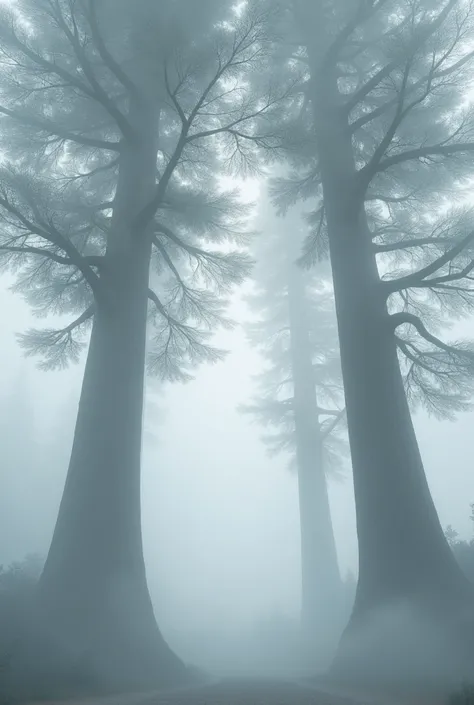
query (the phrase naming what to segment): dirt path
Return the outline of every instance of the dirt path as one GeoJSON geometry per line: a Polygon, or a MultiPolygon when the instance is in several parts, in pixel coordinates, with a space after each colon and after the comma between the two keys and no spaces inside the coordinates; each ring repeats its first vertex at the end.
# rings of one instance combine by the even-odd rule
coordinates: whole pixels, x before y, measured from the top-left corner
{"type": "Polygon", "coordinates": [[[432,701],[428,703],[410,703],[375,697],[366,698],[362,697],[353,698],[326,693],[305,685],[287,681],[255,679],[234,679],[192,688],[167,692],[128,695],[86,700],[49,703],[44,703],[40,705],[443,705],[432,701]]]}

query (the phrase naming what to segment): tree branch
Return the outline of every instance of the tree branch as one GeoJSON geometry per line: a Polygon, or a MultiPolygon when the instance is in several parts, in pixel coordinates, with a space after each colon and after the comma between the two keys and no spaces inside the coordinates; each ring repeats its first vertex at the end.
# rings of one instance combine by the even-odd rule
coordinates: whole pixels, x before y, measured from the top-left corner
{"type": "Polygon", "coordinates": [[[392,196],[379,193],[371,194],[366,194],[365,201],[380,201],[387,204],[398,203],[404,203],[408,201],[416,194],[419,189],[413,189],[411,192],[403,196],[392,196]]]}
{"type": "Polygon", "coordinates": [[[327,50],[323,62],[325,68],[332,64],[336,63],[340,51],[343,47],[345,43],[357,28],[360,25],[367,21],[373,15],[381,9],[389,0],[378,0],[378,3],[374,0],[359,0],[359,4],[352,19],[339,33],[327,50]]]}
{"type": "MultiPolygon", "coordinates": [[[[431,77],[432,82],[436,80],[450,75],[474,58],[474,51],[471,51],[459,60],[455,62],[450,66],[432,73],[431,71],[426,75],[421,78],[414,83],[407,87],[406,92],[407,96],[419,88],[431,77]]],[[[378,107],[368,113],[363,114],[348,126],[352,135],[371,121],[375,120],[386,112],[396,104],[399,96],[395,96],[378,107]]],[[[442,59],[437,65],[441,65],[442,59]]]]}
{"type": "Polygon", "coordinates": [[[55,228],[53,224],[41,223],[36,225],[32,222],[17,208],[4,197],[0,196],[0,206],[4,207],[6,211],[17,218],[28,231],[40,237],[65,252],[68,257],[67,262],[72,264],[78,268],[91,288],[96,298],[102,297],[102,287],[100,279],[95,272],[91,269],[91,265],[97,266],[98,258],[87,259],[80,253],[71,241],[55,228]]]}
{"type": "Polygon", "coordinates": [[[193,333],[192,329],[184,323],[182,323],[170,314],[160,300],[156,292],[149,288],[148,291],[148,298],[155,306],[159,312],[166,320],[172,329],[178,330],[186,336],[190,340],[193,333]]]}
{"type": "Polygon", "coordinates": [[[447,244],[447,238],[428,237],[423,238],[413,238],[391,243],[377,244],[373,244],[373,250],[377,253],[386,253],[413,248],[422,247],[432,245],[438,245],[447,244]]]}
{"type": "Polygon", "coordinates": [[[21,345],[26,351],[26,355],[29,356],[40,353],[44,356],[44,361],[40,364],[40,368],[47,370],[58,368],[64,368],[69,360],[78,361],[80,352],[84,344],[74,340],[73,334],[75,330],[94,316],[96,309],[95,304],[92,304],[76,319],[67,326],[58,330],[51,329],[41,330],[30,330],[23,334],[17,336],[21,345]]]}
{"type": "MultiPolygon", "coordinates": [[[[401,63],[401,59],[397,58],[383,67],[358,90],[346,103],[345,108],[348,114],[374,89],[378,86],[383,79],[389,76],[392,71],[401,63]]],[[[418,38],[414,37],[410,47],[407,47],[408,53],[412,53],[421,46],[443,23],[448,15],[459,0],[450,0],[447,4],[428,27],[423,28],[418,38]]],[[[435,70],[442,64],[446,57],[444,55],[438,62],[434,63],[426,79],[422,79],[422,83],[427,80],[431,83],[435,75],[435,70]]],[[[394,102],[397,102],[397,97],[394,102]]]]}
{"type": "Polygon", "coordinates": [[[153,302],[153,303],[159,312],[167,319],[169,318],[168,314],[165,308],[156,293],[150,288],[148,290],[148,299],[153,302]]]}
{"type": "Polygon", "coordinates": [[[412,325],[417,331],[422,338],[436,347],[451,354],[460,355],[464,356],[470,360],[474,360],[474,353],[469,351],[456,348],[445,343],[437,337],[430,333],[425,326],[421,319],[417,316],[408,312],[401,312],[390,315],[390,321],[394,331],[395,329],[401,325],[406,324],[412,325]]]}
{"type": "MultiPolygon", "coordinates": [[[[240,36],[236,33],[232,50],[225,62],[219,55],[216,70],[188,115],[186,116],[180,105],[175,92],[171,91],[168,83],[167,90],[172,99],[182,124],[180,135],[173,153],[164,170],[157,186],[155,195],[137,216],[135,224],[136,229],[140,234],[145,230],[159,208],[164,199],[169,182],[178,164],[186,145],[190,141],[224,132],[230,132],[235,126],[260,115],[266,110],[268,106],[251,114],[246,115],[224,127],[190,134],[190,130],[213,89],[223,77],[226,71],[244,62],[244,58],[239,58],[257,38],[251,39],[255,27],[252,23],[240,36]]],[[[243,138],[247,135],[238,135],[243,138]]],[[[240,134],[234,130],[235,135],[240,134]]]]}
{"type": "MultiPolygon", "coordinates": [[[[185,251],[192,255],[196,257],[208,257],[212,258],[212,254],[195,246],[189,244],[185,242],[180,238],[168,227],[161,223],[157,223],[157,231],[160,232],[185,251]]],[[[156,238],[153,238],[153,242],[159,248],[159,244],[156,238]]]]}
{"type": "Polygon", "coordinates": [[[397,346],[405,356],[413,364],[410,366],[410,370],[413,376],[414,369],[417,365],[431,374],[439,376],[439,371],[433,369],[425,362],[421,358],[422,353],[418,350],[416,352],[417,354],[411,351],[406,341],[399,337],[400,336],[395,336],[397,346]]]}
{"type": "Polygon", "coordinates": [[[474,151],[474,142],[468,142],[464,143],[457,143],[441,145],[441,144],[417,148],[400,153],[381,161],[376,170],[377,173],[384,171],[394,166],[404,162],[434,156],[451,156],[457,153],[468,153],[474,151]]]}
{"type": "Polygon", "coordinates": [[[71,7],[71,19],[75,31],[71,31],[63,15],[58,2],[55,2],[57,10],[56,20],[72,47],[81,68],[92,89],[90,93],[104,108],[115,121],[123,135],[128,140],[133,141],[136,137],[135,133],[127,119],[122,113],[116,104],[99,82],[88,59],[81,41],[75,20],[73,11],[71,7]]]}
{"type": "Polygon", "coordinates": [[[95,5],[97,0],[89,0],[88,7],[89,11],[88,16],[92,36],[99,54],[105,65],[119,81],[131,96],[138,97],[138,89],[132,80],[110,53],[106,46],[100,30],[95,5]]]}
{"type": "Polygon", "coordinates": [[[56,75],[63,80],[69,85],[77,89],[92,99],[93,95],[87,85],[82,82],[77,76],[71,73],[59,65],[48,60],[33,50],[19,38],[15,31],[13,26],[10,26],[11,38],[16,48],[35,64],[43,69],[45,73],[56,75]]]}
{"type": "Polygon", "coordinates": [[[363,168],[359,170],[357,177],[364,192],[365,192],[377,170],[377,168],[386,151],[390,145],[395,135],[398,128],[409,111],[419,102],[424,99],[424,97],[413,102],[404,109],[405,94],[411,66],[411,61],[408,61],[405,68],[399,94],[397,109],[391,123],[382,139],[376,148],[369,162],[363,168]]]}
{"type": "Polygon", "coordinates": [[[37,247],[0,245],[0,252],[15,254],[35,255],[44,257],[57,263],[69,266],[74,266],[72,261],[65,257],[59,255],[47,249],[37,248],[37,247]]]}
{"type": "MultiPolygon", "coordinates": [[[[393,70],[398,67],[400,63],[400,59],[396,59],[383,67],[355,92],[344,105],[344,111],[348,114],[354,110],[363,99],[373,90],[377,87],[384,78],[388,77],[393,70]]],[[[395,102],[398,100],[395,97],[395,102]]]]}
{"type": "Polygon", "coordinates": [[[345,408],[338,412],[334,420],[324,432],[321,432],[321,439],[323,440],[329,436],[335,429],[340,422],[346,414],[346,408],[345,408]]]}
{"type": "Polygon", "coordinates": [[[159,242],[158,238],[154,237],[153,239],[153,243],[159,251],[163,258],[179,284],[183,290],[187,288],[180,274],[168,253],[165,247],[159,242]]]}
{"type": "MultiPolygon", "coordinates": [[[[423,280],[435,273],[442,267],[447,264],[460,254],[474,239],[474,230],[456,245],[425,267],[418,271],[392,281],[387,281],[381,282],[384,288],[389,294],[404,289],[424,285],[423,280]]],[[[469,267],[467,273],[474,268],[474,261],[469,267]]],[[[431,286],[430,280],[427,280],[429,286],[431,286]]]]}
{"type": "Polygon", "coordinates": [[[55,135],[61,139],[94,148],[110,151],[121,152],[122,148],[121,142],[112,142],[76,134],[62,128],[53,122],[42,118],[35,118],[31,116],[26,116],[18,111],[8,109],[4,106],[0,106],[0,113],[1,113],[23,124],[32,126],[51,135],[55,135]]]}
{"type": "Polygon", "coordinates": [[[84,323],[89,320],[95,315],[96,311],[96,304],[91,304],[81,315],[65,328],[64,327],[63,332],[70,333],[84,323]]]}

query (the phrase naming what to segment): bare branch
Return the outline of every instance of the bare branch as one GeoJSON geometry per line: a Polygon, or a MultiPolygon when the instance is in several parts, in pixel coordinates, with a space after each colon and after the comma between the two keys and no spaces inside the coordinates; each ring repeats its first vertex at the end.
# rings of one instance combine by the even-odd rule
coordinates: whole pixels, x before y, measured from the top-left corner
{"type": "Polygon", "coordinates": [[[73,12],[71,9],[71,17],[74,27],[74,31],[71,31],[66,20],[65,20],[58,2],[56,0],[55,4],[57,12],[56,17],[56,21],[66,36],[78,60],[80,66],[92,89],[90,95],[100,103],[114,120],[125,138],[132,141],[136,138],[135,133],[127,119],[107,92],[100,84],[88,59],[80,38],[78,30],[76,26],[73,12]]]}
{"type": "Polygon", "coordinates": [[[172,91],[169,81],[167,61],[165,61],[164,68],[164,77],[166,90],[180,118],[183,128],[187,127],[188,119],[178,99],[177,95],[181,86],[181,82],[180,81],[174,91],[173,89],[172,91]]]}
{"type": "MultiPolygon", "coordinates": [[[[402,289],[419,286],[425,279],[428,283],[428,287],[434,285],[426,278],[434,274],[460,254],[470,243],[474,241],[474,230],[464,238],[456,245],[425,267],[415,272],[403,277],[389,281],[381,282],[385,290],[388,294],[393,293],[402,289]]],[[[469,267],[466,274],[474,268],[474,261],[469,267]]]]}
{"type": "Polygon", "coordinates": [[[445,343],[437,337],[430,333],[420,318],[417,316],[408,312],[401,312],[390,315],[390,323],[394,330],[401,325],[408,324],[413,326],[422,338],[436,347],[448,353],[466,357],[469,361],[474,361],[474,352],[464,349],[454,347],[445,343]]]}
{"type": "MultiPolygon", "coordinates": [[[[345,105],[345,110],[349,113],[394,70],[398,67],[404,58],[398,57],[384,66],[373,76],[349,99],[345,105]]],[[[444,22],[451,11],[460,0],[450,0],[428,27],[423,27],[418,37],[414,36],[407,49],[403,54],[413,54],[419,47],[423,45],[426,41],[444,22]]],[[[434,62],[427,77],[422,79],[421,83],[427,82],[431,84],[434,78],[443,75],[443,72],[436,73],[436,71],[445,60],[446,54],[439,61],[434,62]]],[[[405,84],[402,91],[406,94],[407,86],[405,79],[405,84]]],[[[393,102],[397,103],[399,99],[395,98],[393,102]]]]}
{"type": "MultiPolygon", "coordinates": [[[[444,69],[440,69],[433,72],[431,68],[430,72],[413,83],[406,88],[406,95],[410,95],[426,83],[431,78],[432,83],[438,79],[446,77],[454,73],[474,58],[474,50],[444,69]]],[[[399,96],[395,96],[368,113],[363,114],[349,125],[350,132],[353,134],[366,125],[380,117],[397,104],[399,96]]],[[[437,63],[439,67],[445,60],[443,56],[437,63]]]]}
{"type": "Polygon", "coordinates": [[[463,143],[441,144],[417,148],[396,154],[381,161],[375,172],[381,172],[399,164],[409,161],[435,156],[452,156],[459,153],[469,153],[474,151],[474,142],[465,142],[463,143]]]}
{"type": "MultiPolygon", "coordinates": [[[[385,79],[389,76],[392,71],[400,65],[401,61],[397,58],[383,67],[355,92],[345,104],[344,107],[345,112],[348,114],[358,106],[361,101],[385,79]]],[[[398,98],[395,98],[393,102],[397,102],[398,98]]]]}
{"type": "Polygon", "coordinates": [[[148,290],[148,296],[149,300],[153,303],[162,316],[168,320],[169,316],[164,306],[160,300],[157,294],[150,287],[148,290]]]}
{"type": "Polygon", "coordinates": [[[115,76],[119,81],[128,91],[131,96],[138,97],[138,89],[132,80],[110,53],[106,46],[99,27],[95,4],[95,0],[89,0],[88,7],[89,11],[88,16],[92,37],[100,56],[107,67],[115,76]]]}
{"type": "Polygon", "coordinates": [[[144,232],[163,202],[169,182],[181,158],[187,144],[196,140],[224,133],[230,134],[236,139],[252,139],[257,142],[259,137],[243,134],[236,128],[243,123],[247,123],[260,116],[272,106],[276,101],[270,101],[261,108],[244,114],[224,126],[195,133],[190,132],[213,90],[229,70],[239,67],[247,61],[245,53],[253,43],[258,43],[259,39],[257,30],[259,19],[255,19],[240,33],[236,31],[232,47],[225,61],[218,52],[216,70],[203,90],[187,116],[179,102],[176,91],[171,90],[166,72],[164,77],[167,84],[167,91],[172,100],[181,122],[181,131],[173,153],[168,161],[157,186],[155,195],[139,214],[136,220],[135,227],[139,234],[144,232]]]}
{"type": "Polygon", "coordinates": [[[405,107],[404,105],[411,66],[411,59],[407,63],[399,92],[399,97],[397,109],[394,117],[387,131],[375,151],[369,162],[358,173],[358,177],[361,186],[364,191],[367,189],[371,181],[379,169],[379,166],[384,155],[391,144],[397,130],[410,111],[418,105],[424,102],[431,92],[432,81],[436,65],[433,57],[432,72],[428,76],[425,88],[421,95],[416,98],[405,107]]]}
{"type": "MultiPolygon", "coordinates": [[[[102,297],[102,288],[100,280],[96,273],[91,268],[91,264],[76,248],[70,239],[57,230],[51,222],[47,223],[43,222],[36,224],[31,221],[16,207],[4,196],[0,196],[0,205],[8,212],[16,217],[29,232],[38,236],[62,250],[68,257],[68,261],[80,270],[97,298],[102,297]]],[[[93,264],[97,263],[94,257],[93,264]]]]}
{"type": "Polygon", "coordinates": [[[327,429],[321,431],[321,439],[324,441],[335,429],[344,417],[346,413],[346,409],[345,408],[338,412],[333,422],[329,425],[327,429]]]}
{"type": "Polygon", "coordinates": [[[446,238],[432,237],[426,237],[424,238],[409,238],[392,243],[374,244],[372,249],[377,253],[386,253],[409,249],[412,248],[424,247],[432,245],[445,245],[449,242],[446,238]]]}
{"type": "Polygon", "coordinates": [[[120,142],[114,142],[93,138],[78,134],[62,128],[54,122],[41,118],[37,118],[25,115],[19,111],[11,110],[4,106],[0,106],[0,113],[1,113],[23,124],[32,126],[50,135],[54,135],[66,141],[70,141],[85,146],[109,151],[122,152],[122,146],[120,142]]]}
{"type": "MultiPolygon", "coordinates": [[[[324,57],[324,67],[327,68],[328,66],[337,62],[339,53],[349,38],[357,28],[380,10],[389,0],[359,0],[357,9],[355,11],[352,20],[346,24],[334,40],[327,50],[324,57]]],[[[452,2],[457,0],[451,0],[452,2]]]]}
{"type": "Polygon", "coordinates": [[[20,254],[41,256],[57,263],[69,266],[74,266],[71,260],[65,257],[59,255],[45,248],[32,247],[26,246],[18,246],[0,245],[0,252],[15,254],[20,254]]]}
{"type": "MultiPolygon", "coordinates": [[[[38,256],[44,257],[59,264],[62,264],[68,266],[76,266],[74,262],[70,259],[53,252],[46,248],[23,246],[6,245],[0,244],[0,252],[38,256]]],[[[103,256],[81,256],[85,263],[92,267],[96,267],[99,269],[104,266],[105,260],[103,256]]]]}

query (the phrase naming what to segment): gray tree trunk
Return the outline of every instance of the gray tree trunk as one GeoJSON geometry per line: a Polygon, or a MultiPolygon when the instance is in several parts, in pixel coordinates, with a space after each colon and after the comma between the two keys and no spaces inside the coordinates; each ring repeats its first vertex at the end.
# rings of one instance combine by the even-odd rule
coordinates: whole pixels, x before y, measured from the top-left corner
{"type": "Polygon", "coordinates": [[[120,159],[120,169],[110,234],[101,278],[104,296],[98,301],[84,377],[69,469],[52,542],[39,587],[40,605],[57,639],[95,669],[106,686],[132,687],[155,686],[179,682],[185,677],[185,667],[164,642],[156,623],[147,586],[141,536],[140,471],[149,270],[151,253],[150,239],[134,231],[133,224],[136,216],[152,195],[155,185],[159,110],[157,105],[141,101],[131,106],[129,118],[136,131],[138,142],[123,150],[120,159]]]}
{"type": "MultiPolygon", "coordinates": [[[[405,393],[386,302],[380,288],[380,281],[363,204],[357,191],[356,170],[347,119],[340,107],[336,76],[318,67],[317,42],[305,30],[312,72],[312,99],[330,247],[354,481],[359,557],[359,580],[353,613],[342,640],[334,666],[334,673],[396,679],[400,676],[423,678],[464,672],[474,648],[473,600],[472,589],[456,563],[445,539],[429,489],[405,393]]],[[[312,28],[324,32],[321,18],[312,28]]],[[[314,3],[310,11],[319,12],[314,3]]]]}
{"type": "Polygon", "coordinates": [[[337,616],[340,612],[342,588],[331,516],[325,470],[323,466],[322,444],[310,341],[306,295],[302,272],[294,263],[290,261],[288,286],[292,373],[294,389],[294,405],[300,513],[302,585],[302,627],[312,642],[326,640],[335,635],[337,616]]]}

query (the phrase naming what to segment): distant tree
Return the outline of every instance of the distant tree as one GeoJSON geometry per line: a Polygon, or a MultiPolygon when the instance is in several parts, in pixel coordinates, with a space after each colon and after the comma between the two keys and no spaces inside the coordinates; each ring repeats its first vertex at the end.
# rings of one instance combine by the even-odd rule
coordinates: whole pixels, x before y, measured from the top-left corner
{"type": "Polygon", "coordinates": [[[23,365],[0,395],[0,562],[11,562],[24,553],[36,550],[36,526],[34,518],[37,502],[35,486],[39,445],[37,438],[35,411],[32,401],[32,391],[27,369],[23,365]]]}
{"type": "Polygon", "coordinates": [[[286,4],[286,47],[279,46],[280,56],[285,50],[287,71],[297,64],[306,72],[300,96],[299,134],[307,136],[296,143],[293,175],[279,184],[277,199],[319,198],[305,255],[310,262],[326,244],[331,258],[356,499],[359,548],[359,582],[353,613],[333,669],[356,676],[375,663],[378,678],[393,673],[393,659],[403,654],[406,669],[416,669],[416,655],[407,638],[388,640],[382,630],[365,641],[366,648],[351,648],[360,628],[370,620],[373,612],[399,599],[447,631],[442,645],[450,645],[443,661],[446,673],[470,668],[472,654],[462,638],[464,606],[473,614],[473,591],[457,566],[445,538],[428,487],[404,388],[404,375],[432,410],[446,413],[465,409],[472,393],[473,353],[469,342],[446,343],[435,332],[447,318],[471,311],[474,230],[471,210],[462,206],[471,188],[474,114],[466,92],[473,85],[472,4],[464,0],[384,0],[320,3],[309,0],[293,0],[286,4]],[[453,658],[452,643],[457,643],[466,658],[453,658]],[[393,265],[395,256],[401,257],[398,272],[393,265]]]}
{"type": "Polygon", "coordinates": [[[446,528],[445,532],[445,536],[448,542],[451,547],[457,543],[459,535],[457,531],[451,526],[453,525],[448,525],[446,528]]]}
{"type": "MultiPolygon", "coordinates": [[[[474,584],[474,538],[468,539],[460,539],[459,534],[451,525],[448,525],[445,530],[445,535],[456,560],[470,582],[474,584]]],[[[470,505],[471,511],[470,519],[473,520],[473,504],[470,505]]]]}
{"type": "Polygon", "coordinates": [[[225,297],[247,274],[250,261],[240,247],[246,213],[234,194],[221,190],[217,179],[223,169],[252,168],[256,147],[271,149],[277,145],[264,120],[279,109],[288,91],[261,83],[267,58],[266,15],[251,5],[230,12],[228,2],[182,0],[166,3],[117,0],[22,0],[12,7],[1,5],[0,107],[4,160],[0,176],[0,247],[4,266],[18,272],[17,286],[38,314],[74,314],[74,318],[56,328],[29,331],[20,339],[28,354],[41,354],[45,368],[60,367],[79,356],[87,330],[92,329],[68,475],[51,546],[39,585],[39,604],[57,638],[94,663],[106,683],[132,687],[178,682],[185,678],[185,668],[165,643],[157,628],[146,581],[140,525],[140,462],[145,354],[149,336],[149,369],[167,380],[186,379],[197,362],[219,360],[223,355],[208,340],[216,325],[226,324],[225,297]],[[258,81],[258,90],[251,90],[252,80],[258,81]]]}
{"type": "Polygon", "coordinates": [[[155,447],[159,440],[159,429],[163,424],[166,414],[166,409],[164,403],[163,388],[151,382],[155,381],[149,379],[146,386],[145,393],[144,421],[143,436],[143,443],[145,447],[147,444],[151,447],[155,447]]]}
{"type": "Polygon", "coordinates": [[[258,318],[247,326],[250,341],[262,354],[265,367],[256,379],[259,395],[243,409],[272,430],[263,437],[271,454],[286,452],[298,477],[301,536],[302,588],[302,625],[306,633],[317,639],[329,639],[328,634],[340,618],[342,589],[331,517],[326,477],[340,472],[345,451],[344,422],[345,415],[333,300],[327,268],[305,272],[297,263],[300,254],[305,223],[300,214],[294,211],[285,218],[278,218],[271,208],[265,195],[260,195],[259,219],[261,234],[253,247],[257,263],[253,276],[254,290],[247,300],[258,318]]]}
{"type": "Polygon", "coordinates": [[[64,387],[62,399],[51,408],[51,413],[43,421],[38,443],[38,456],[36,464],[37,487],[41,489],[40,497],[37,499],[33,518],[36,525],[38,540],[37,549],[46,557],[53,533],[59,506],[67,473],[68,464],[72,448],[79,401],[79,390],[75,384],[73,388],[64,387]]]}

